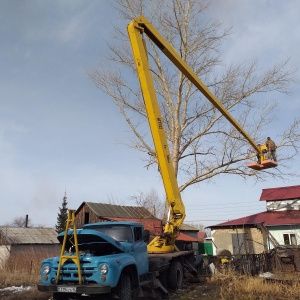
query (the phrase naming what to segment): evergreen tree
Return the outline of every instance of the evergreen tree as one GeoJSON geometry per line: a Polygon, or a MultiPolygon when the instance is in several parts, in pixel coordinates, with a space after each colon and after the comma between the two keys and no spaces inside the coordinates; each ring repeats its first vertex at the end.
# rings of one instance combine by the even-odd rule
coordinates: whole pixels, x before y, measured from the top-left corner
{"type": "Polygon", "coordinates": [[[56,232],[59,233],[65,230],[65,228],[68,216],[67,200],[66,191],[65,194],[63,198],[62,205],[63,206],[59,207],[59,212],[57,218],[57,224],[55,225],[56,229],[56,232]]]}

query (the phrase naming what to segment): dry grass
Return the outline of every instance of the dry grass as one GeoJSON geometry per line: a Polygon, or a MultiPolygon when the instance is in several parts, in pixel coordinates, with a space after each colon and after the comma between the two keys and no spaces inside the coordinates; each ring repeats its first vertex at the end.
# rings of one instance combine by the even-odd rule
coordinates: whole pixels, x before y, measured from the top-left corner
{"type": "Polygon", "coordinates": [[[228,278],[222,280],[218,280],[220,284],[220,299],[225,300],[277,300],[286,299],[295,300],[300,298],[300,286],[299,282],[283,281],[276,280],[268,281],[263,278],[258,277],[242,276],[228,276],[228,278]]]}
{"type": "Polygon", "coordinates": [[[15,286],[25,285],[26,286],[33,285],[38,283],[40,279],[39,271],[41,262],[46,258],[53,256],[58,254],[48,253],[37,253],[29,250],[17,254],[11,253],[10,257],[2,267],[0,270],[0,288],[16,285],[15,286]]]}
{"type": "Polygon", "coordinates": [[[49,294],[42,293],[38,292],[36,288],[37,284],[40,280],[39,270],[41,261],[45,258],[54,255],[49,253],[42,255],[34,253],[30,251],[25,251],[21,254],[15,255],[12,254],[10,258],[0,270],[0,289],[3,291],[0,291],[0,299],[13,300],[20,300],[49,299],[49,294]],[[14,286],[18,287],[22,286],[27,287],[31,287],[30,289],[22,292],[14,293],[7,291],[3,290],[4,288],[14,286]]]}
{"type": "Polygon", "coordinates": [[[39,279],[39,266],[40,260],[38,264],[33,257],[29,257],[25,255],[21,257],[10,258],[5,264],[2,268],[0,274],[0,288],[2,288],[14,285],[16,286],[25,285],[31,285],[37,283],[39,279]]]}
{"type": "Polygon", "coordinates": [[[277,278],[283,279],[279,280],[268,281],[263,278],[248,276],[239,276],[231,274],[227,275],[219,274],[214,276],[205,283],[191,284],[188,283],[184,290],[180,290],[172,294],[170,298],[172,300],[187,300],[191,299],[212,300],[281,300],[283,299],[300,300],[300,281],[298,282],[299,274],[294,272],[287,274],[277,274],[277,278]]]}

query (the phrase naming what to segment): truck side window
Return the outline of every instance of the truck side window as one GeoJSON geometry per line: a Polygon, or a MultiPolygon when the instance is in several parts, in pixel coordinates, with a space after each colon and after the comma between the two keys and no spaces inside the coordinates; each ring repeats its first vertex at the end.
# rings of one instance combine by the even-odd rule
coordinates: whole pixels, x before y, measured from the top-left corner
{"type": "Polygon", "coordinates": [[[135,241],[139,241],[142,240],[142,228],[140,227],[135,227],[134,230],[134,235],[135,241]]]}

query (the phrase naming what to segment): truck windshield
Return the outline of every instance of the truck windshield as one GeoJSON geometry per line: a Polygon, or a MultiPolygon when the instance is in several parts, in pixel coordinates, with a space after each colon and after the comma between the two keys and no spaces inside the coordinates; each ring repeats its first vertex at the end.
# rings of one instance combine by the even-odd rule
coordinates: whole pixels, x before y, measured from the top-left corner
{"type": "Polygon", "coordinates": [[[105,226],[98,227],[94,226],[96,227],[89,227],[89,229],[91,229],[96,230],[109,236],[119,242],[131,242],[133,241],[132,237],[132,233],[130,228],[125,226],[105,226]]]}

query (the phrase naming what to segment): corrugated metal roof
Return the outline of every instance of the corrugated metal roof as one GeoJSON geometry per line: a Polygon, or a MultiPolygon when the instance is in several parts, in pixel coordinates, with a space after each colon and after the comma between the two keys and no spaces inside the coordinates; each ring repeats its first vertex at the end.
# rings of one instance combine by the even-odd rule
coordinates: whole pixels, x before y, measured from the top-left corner
{"type": "Polygon", "coordinates": [[[59,244],[59,241],[57,239],[57,232],[52,228],[20,228],[4,227],[0,227],[0,235],[4,237],[10,245],[11,244],[59,244]]]}
{"type": "Polygon", "coordinates": [[[196,228],[187,224],[183,223],[180,228],[180,230],[193,231],[197,231],[198,233],[199,229],[196,228]]]}
{"type": "Polygon", "coordinates": [[[252,215],[233,220],[208,227],[208,228],[229,227],[233,226],[256,225],[254,224],[264,223],[265,226],[286,225],[300,225],[300,210],[287,210],[285,211],[267,211],[252,215]]]}
{"type": "MultiPolygon", "coordinates": [[[[93,211],[97,216],[105,218],[119,218],[140,219],[145,219],[147,218],[156,219],[147,209],[143,207],[129,206],[114,205],[110,204],[97,203],[89,202],[85,202],[93,211]]],[[[76,211],[79,211],[80,207],[79,209],[76,211]]]]}
{"type": "Polygon", "coordinates": [[[276,188],[263,189],[261,194],[260,201],[272,201],[281,200],[296,199],[300,198],[300,185],[295,186],[280,187],[276,188]]]}

